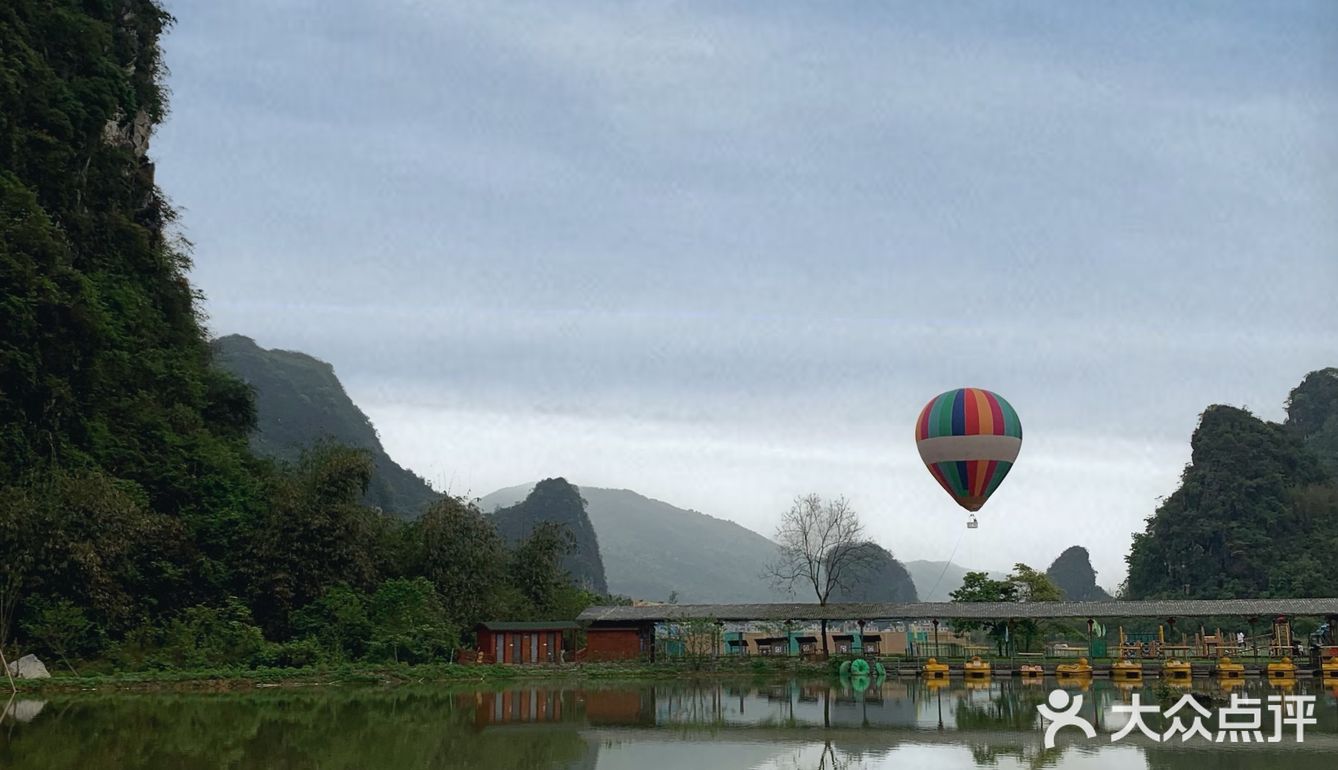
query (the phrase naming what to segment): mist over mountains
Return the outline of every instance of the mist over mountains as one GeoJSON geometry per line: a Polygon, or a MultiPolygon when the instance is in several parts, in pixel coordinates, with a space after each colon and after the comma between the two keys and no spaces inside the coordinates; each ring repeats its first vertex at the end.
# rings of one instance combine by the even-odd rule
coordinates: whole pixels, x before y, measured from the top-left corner
{"type": "MultiPolygon", "coordinates": [[[[631,490],[579,487],[599,541],[610,593],[655,601],[667,601],[674,592],[682,603],[705,602],[770,602],[791,600],[789,595],[770,587],[761,576],[764,564],[776,554],[774,542],[735,523],[645,497],[631,490]]],[[[535,485],[529,484],[500,489],[478,500],[485,513],[512,505],[524,498],[535,485]]]]}
{"type": "MultiPolygon", "coordinates": [[[[575,486],[560,478],[533,483],[493,491],[476,501],[504,537],[517,543],[540,521],[558,521],[572,534],[574,549],[563,562],[577,583],[594,591],[653,601],[710,602],[810,601],[806,594],[791,595],[770,585],[761,575],[777,549],[770,539],[731,521],[649,498],[631,490],[575,486]]],[[[1136,541],[1133,557],[1135,589],[1148,593],[1149,555],[1191,532],[1197,518],[1231,515],[1235,532],[1262,532],[1259,515],[1238,482],[1268,473],[1271,507],[1287,524],[1284,534],[1303,543],[1328,543],[1333,526],[1331,482],[1338,408],[1333,370],[1314,371],[1289,397],[1290,421],[1284,426],[1269,426],[1241,409],[1210,407],[1194,437],[1195,462],[1186,472],[1184,489],[1167,500],[1177,511],[1173,521],[1165,507],[1136,541]],[[1266,457],[1249,447],[1266,447],[1266,457]]],[[[329,364],[305,353],[264,349],[247,337],[232,334],[211,343],[217,363],[255,390],[258,425],[250,440],[255,452],[289,461],[318,441],[329,440],[369,451],[375,465],[365,500],[401,517],[412,518],[439,495],[422,479],[387,456],[371,421],[349,398],[329,364]]],[[[901,563],[881,547],[876,575],[840,597],[851,601],[946,601],[972,568],[942,561],[912,560],[901,563]]],[[[1073,545],[1057,557],[1046,572],[1068,600],[1103,600],[1111,594],[1098,584],[1086,548],[1073,545]]],[[[1241,586],[1253,581],[1252,591],[1292,593],[1314,581],[1315,569],[1271,577],[1269,559],[1252,559],[1233,566],[1241,586]]],[[[1181,547],[1214,554],[1222,545],[1191,541],[1181,547]]],[[[989,576],[1000,580],[1008,573],[994,564],[989,576]]]]}
{"type": "Polygon", "coordinates": [[[1008,574],[1004,571],[964,567],[951,562],[921,560],[905,561],[905,566],[915,584],[920,601],[933,602],[941,602],[950,601],[950,593],[960,587],[966,574],[975,571],[985,571],[994,579],[1003,579],[1008,574]]]}

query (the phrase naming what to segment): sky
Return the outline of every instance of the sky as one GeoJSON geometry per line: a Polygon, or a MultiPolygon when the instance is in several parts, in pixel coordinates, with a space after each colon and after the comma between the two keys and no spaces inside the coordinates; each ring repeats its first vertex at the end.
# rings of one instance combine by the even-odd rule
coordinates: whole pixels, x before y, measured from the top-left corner
{"type": "Polygon", "coordinates": [[[446,492],[473,496],[559,474],[580,485],[627,488],[770,534],[796,494],[845,495],[862,515],[869,534],[903,560],[930,559],[1004,571],[1017,561],[1043,568],[1070,544],[1088,547],[1101,585],[1118,586],[1132,535],[1178,483],[1198,416],[1209,403],[1228,403],[1280,421],[1288,391],[1308,372],[1338,360],[1338,3],[929,3],[429,2],[425,0],[168,0],[177,23],[165,41],[172,112],[152,142],[158,181],[179,209],[211,333],[251,335],[263,346],[299,350],[329,361],[394,458],[446,492]],[[920,408],[937,393],[964,385],[995,390],[1016,407],[1026,435],[1017,465],[971,529],[919,460],[911,431],[920,408]]]}

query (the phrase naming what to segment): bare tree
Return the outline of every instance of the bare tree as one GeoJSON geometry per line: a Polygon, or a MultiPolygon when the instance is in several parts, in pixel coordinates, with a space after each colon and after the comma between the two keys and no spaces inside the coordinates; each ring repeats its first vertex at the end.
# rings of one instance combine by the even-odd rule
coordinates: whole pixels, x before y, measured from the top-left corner
{"type": "MultiPolygon", "coordinates": [[[[776,586],[794,594],[796,585],[812,588],[820,606],[825,607],[834,589],[850,589],[867,569],[876,549],[860,547],[865,541],[863,527],[856,512],[843,496],[826,502],[816,493],[796,498],[791,508],[783,514],[775,539],[779,546],[777,558],[767,566],[765,576],[776,586]]],[[[824,658],[828,655],[827,620],[821,620],[821,641],[824,658]]]]}

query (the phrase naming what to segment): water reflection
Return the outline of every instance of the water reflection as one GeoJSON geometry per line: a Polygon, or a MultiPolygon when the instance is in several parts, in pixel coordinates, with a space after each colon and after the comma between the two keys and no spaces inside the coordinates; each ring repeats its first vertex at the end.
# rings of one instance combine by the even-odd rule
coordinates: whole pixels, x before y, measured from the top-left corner
{"type": "MultiPolygon", "coordinates": [[[[1125,723],[1112,709],[1139,693],[1145,702],[1178,697],[1184,690],[1159,689],[1155,679],[1140,688],[1100,681],[1065,682],[1063,686],[1084,697],[1082,715],[1099,727],[1098,740],[1088,742],[1075,732],[1050,751],[1042,747],[1043,725],[1036,710],[1056,681],[1036,685],[1005,678],[968,683],[911,680],[775,683],[667,683],[513,687],[496,690],[336,688],[243,695],[60,696],[9,704],[0,723],[0,768],[482,768],[582,768],[651,770],[680,767],[785,768],[999,767],[1184,768],[1225,764],[1235,767],[1331,768],[1338,748],[1338,687],[1305,679],[1277,686],[1252,680],[1234,686],[1257,698],[1286,690],[1317,695],[1317,725],[1307,729],[1305,744],[1159,744],[1131,738],[1112,746],[1108,737],[1125,723]]],[[[1208,702],[1225,703],[1232,689],[1210,681],[1194,680],[1191,690],[1208,702]]]]}
{"type": "MultiPolygon", "coordinates": [[[[12,696],[3,710],[2,717],[7,717],[16,722],[26,723],[32,721],[42,711],[46,704],[45,700],[21,699],[16,696],[12,696]]],[[[0,718],[1,723],[4,718],[0,718]]]]}

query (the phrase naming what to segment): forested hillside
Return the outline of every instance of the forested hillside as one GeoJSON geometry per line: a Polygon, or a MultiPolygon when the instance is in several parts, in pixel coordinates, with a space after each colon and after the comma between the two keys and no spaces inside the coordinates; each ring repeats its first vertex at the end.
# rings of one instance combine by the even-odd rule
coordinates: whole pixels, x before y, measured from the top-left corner
{"type": "Polygon", "coordinates": [[[261,515],[267,484],[245,445],[255,409],[242,384],[213,367],[186,272],[189,257],[168,233],[174,214],[154,182],[154,168],[146,153],[151,130],[165,112],[157,39],[169,18],[154,3],[142,0],[98,4],[16,0],[0,6],[0,282],[6,289],[0,297],[0,471],[3,541],[11,551],[0,640],[29,609],[34,588],[46,594],[43,600],[69,599],[92,612],[109,631],[122,631],[151,611],[168,611],[236,591],[234,565],[227,563],[244,549],[242,523],[261,515]],[[34,527],[44,550],[12,553],[18,538],[34,527]]]}
{"type": "Polygon", "coordinates": [[[368,451],[327,442],[278,462],[253,456],[247,443],[257,415],[250,387],[214,365],[188,271],[186,243],[173,235],[174,212],[155,185],[148,140],[166,110],[158,39],[171,18],[152,0],[8,0],[0,5],[0,296],[0,642],[9,654],[35,651],[72,669],[86,661],[128,668],[281,665],[359,659],[394,661],[440,659],[468,637],[479,620],[571,617],[595,597],[574,587],[561,565],[568,539],[557,526],[536,526],[523,539],[507,544],[480,511],[453,498],[439,499],[418,522],[404,523],[363,504],[378,468],[368,451]]]}
{"type": "Polygon", "coordinates": [[[1064,599],[1071,601],[1103,601],[1111,599],[1110,595],[1096,583],[1096,572],[1091,565],[1088,550],[1076,545],[1065,550],[1047,569],[1046,574],[1060,591],[1064,599]]]}
{"type": "Polygon", "coordinates": [[[1180,487],[1163,502],[1135,539],[1129,554],[1128,597],[1190,596],[1198,598],[1331,596],[1335,588],[1331,559],[1338,548],[1338,479],[1332,469],[1338,466],[1338,450],[1333,441],[1338,420],[1338,368],[1312,372],[1290,394],[1285,424],[1268,423],[1241,409],[1214,405],[1204,412],[1191,440],[1192,460],[1183,473],[1180,487]]]}
{"type": "Polygon", "coordinates": [[[263,456],[293,462],[318,441],[330,441],[367,451],[374,465],[365,500],[368,504],[403,517],[415,517],[440,496],[424,480],[389,458],[371,421],[346,394],[331,365],[305,353],[261,348],[249,337],[230,335],[212,341],[216,364],[253,388],[256,404],[256,427],[250,438],[253,451],[263,456]]]}
{"type": "Polygon", "coordinates": [[[919,601],[914,583],[908,571],[890,552],[873,542],[867,542],[855,547],[865,549],[871,553],[868,557],[860,556],[856,562],[866,565],[856,576],[848,588],[837,586],[829,600],[835,602],[915,602],[919,601]]]}
{"type": "MultiPolygon", "coordinates": [[[[646,497],[631,490],[582,486],[579,493],[587,502],[587,513],[597,535],[610,593],[646,600],[665,601],[674,596],[683,603],[788,601],[792,597],[770,586],[761,576],[768,561],[775,558],[777,545],[767,538],[733,522],[646,497]]],[[[501,489],[484,497],[479,504],[485,511],[512,505],[525,497],[535,485],[529,484],[501,489]]]]}
{"type": "Polygon", "coordinates": [[[498,509],[490,516],[499,533],[510,541],[519,542],[531,536],[543,523],[554,524],[561,528],[569,539],[570,549],[563,559],[563,566],[580,586],[600,594],[607,593],[607,583],[597,535],[586,512],[586,505],[578,488],[559,477],[539,481],[523,500],[509,507],[498,509]]]}

